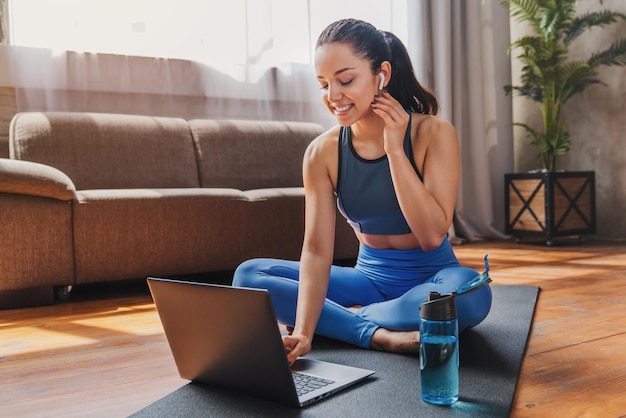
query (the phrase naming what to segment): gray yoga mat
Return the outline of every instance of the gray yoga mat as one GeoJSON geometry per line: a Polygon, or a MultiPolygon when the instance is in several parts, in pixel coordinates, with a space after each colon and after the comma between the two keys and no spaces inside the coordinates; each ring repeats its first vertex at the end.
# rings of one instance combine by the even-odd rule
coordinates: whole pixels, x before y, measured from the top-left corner
{"type": "Polygon", "coordinates": [[[531,326],[539,290],[537,286],[492,285],[493,305],[488,317],[478,326],[463,333],[460,339],[460,400],[450,407],[430,405],[420,400],[419,361],[417,356],[401,355],[365,350],[324,338],[316,338],[310,357],[375,370],[375,375],[365,381],[321,401],[301,409],[284,406],[280,404],[198,384],[190,383],[132,415],[136,418],[149,417],[343,417],[453,417],[458,416],[507,417],[510,411],[518,379],[520,368],[531,326]]]}

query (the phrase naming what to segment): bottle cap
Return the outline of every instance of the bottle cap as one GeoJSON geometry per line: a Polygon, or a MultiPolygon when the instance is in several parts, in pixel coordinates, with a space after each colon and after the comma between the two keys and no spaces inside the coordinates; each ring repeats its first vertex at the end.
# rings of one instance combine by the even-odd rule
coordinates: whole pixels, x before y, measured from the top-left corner
{"type": "Polygon", "coordinates": [[[490,283],[492,280],[489,275],[488,255],[485,255],[484,259],[485,267],[485,271],[477,276],[471,280],[460,286],[452,293],[458,295],[459,295],[473,291],[490,283]]]}
{"type": "Polygon", "coordinates": [[[454,295],[442,295],[436,292],[431,292],[427,302],[422,303],[420,311],[420,317],[429,320],[451,320],[456,318],[457,316],[456,304],[454,295]]]}

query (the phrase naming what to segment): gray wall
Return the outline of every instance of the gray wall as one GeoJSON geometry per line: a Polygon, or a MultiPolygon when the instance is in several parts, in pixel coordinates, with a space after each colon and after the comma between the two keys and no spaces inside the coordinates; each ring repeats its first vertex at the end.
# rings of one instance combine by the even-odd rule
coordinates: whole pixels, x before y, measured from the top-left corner
{"type": "MultiPolygon", "coordinates": [[[[570,99],[562,109],[563,120],[568,123],[572,141],[570,151],[566,156],[557,158],[557,170],[596,170],[596,182],[597,237],[626,241],[626,67],[621,67],[604,67],[599,70],[597,77],[607,85],[594,85],[588,88],[581,94],[570,99]]],[[[626,22],[623,21],[606,28],[594,28],[591,32],[584,34],[572,44],[571,59],[587,59],[592,53],[605,49],[613,40],[626,37],[626,22]]],[[[541,168],[541,162],[536,158],[537,150],[530,142],[522,128],[515,127],[514,132],[514,147],[515,171],[518,172],[541,168]]],[[[513,99],[513,121],[539,126],[541,119],[539,111],[535,104],[528,99],[517,97],[513,99]]],[[[626,0],[604,0],[602,7],[599,2],[589,1],[580,3],[580,11],[609,9],[626,14],[626,0]]],[[[517,22],[511,22],[511,40],[519,38],[527,29],[517,22]]],[[[512,65],[513,83],[519,80],[520,64],[513,59],[512,65]]]]}

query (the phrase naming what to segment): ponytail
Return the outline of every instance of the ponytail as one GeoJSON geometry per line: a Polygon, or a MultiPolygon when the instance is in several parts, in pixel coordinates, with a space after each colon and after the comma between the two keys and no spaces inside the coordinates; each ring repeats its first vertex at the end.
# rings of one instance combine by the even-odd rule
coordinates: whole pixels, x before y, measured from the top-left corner
{"type": "Polygon", "coordinates": [[[416,113],[436,115],[439,110],[439,105],[436,96],[429,90],[421,85],[416,78],[410,58],[406,49],[400,39],[390,32],[382,32],[391,50],[391,58],[390,62],[392,70],[392,76],[387,87],[388,92],[402,104],[406,108],[416,113]]]}

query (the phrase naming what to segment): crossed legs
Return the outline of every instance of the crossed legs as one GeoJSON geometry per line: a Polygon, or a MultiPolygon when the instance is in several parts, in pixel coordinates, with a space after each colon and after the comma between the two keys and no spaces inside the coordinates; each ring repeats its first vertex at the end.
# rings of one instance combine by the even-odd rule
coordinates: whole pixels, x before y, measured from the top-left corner
{"type": "MultiPolygon", "coordinates": [[[[349,343],[361,347],[393,352],[416,352],[419,345],[419,307],[426,300],[430,291],[438,291],[442,293],[450,293],[461,284],[474,278],[478,273],[473,270],[461,267],[453,267],[442,270],[429,279],[390,299],[388,293],[384,296],[376,285],[367,276],[357,269],[350,267],[332,266],[327,297],[316,330],[317,334],[349,343]]],[[[261,288],[268,290],[279,322],[289,327],[294,325],[295,320],[299,271],[299,263],[295,261],[268,259],[253,259],[245,262],[236,270],[233,282],[234,286],[261,288]]],[[[469,299],[469,303],[458,297],[459,330],[475,325],[487,315],[491,302],[490,288],[486,287],[475,291],[476,295],[465,299],[469,299]]]]}

